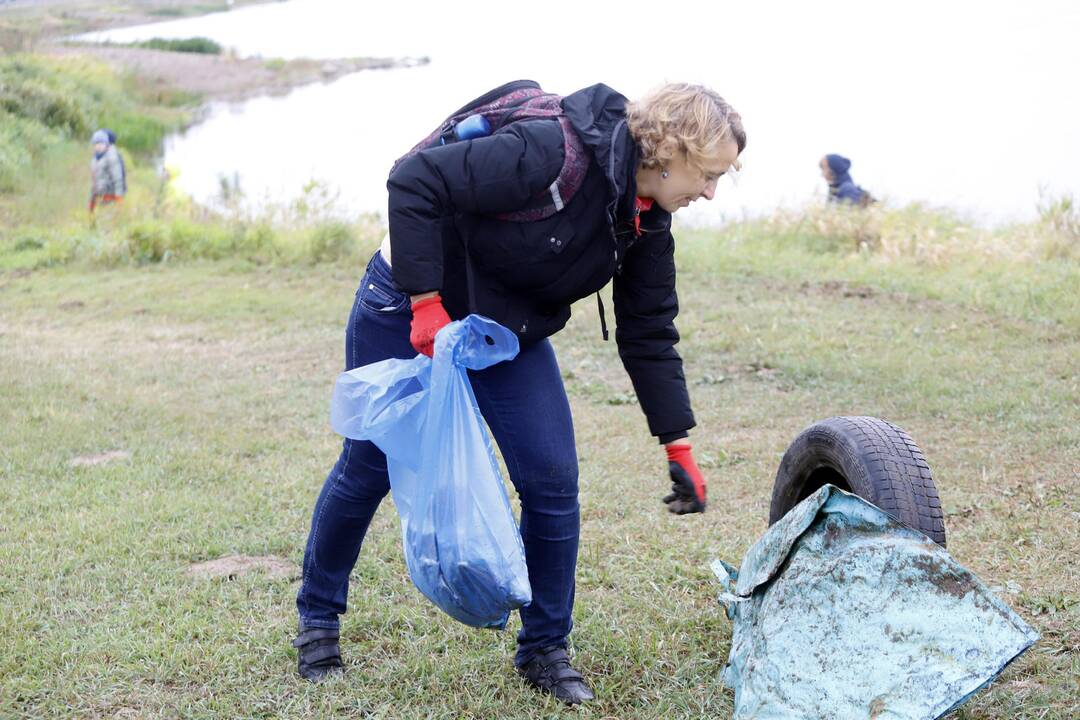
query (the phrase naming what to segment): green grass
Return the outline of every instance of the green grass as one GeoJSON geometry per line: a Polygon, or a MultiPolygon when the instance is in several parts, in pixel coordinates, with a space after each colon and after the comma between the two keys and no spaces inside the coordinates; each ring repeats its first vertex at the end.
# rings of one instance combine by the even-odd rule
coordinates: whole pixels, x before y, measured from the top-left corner
{"type": "Polygon", "coordinates": [[[337,196],[318,182],[305,183],[297,200],[278,207],[265,207],[255,218],[235,205],[244,198],[231,196],[232,210],[216,214],[195,206],[172,186],[173,175],[157,170],[155,156],[166,132],[187,120],[192,97],[141,83],[137,77],[120,76],[107,67],[86,61],[64,61],[31,55],[0,56],[0,269],[30,269],[72,263],[103,265],[233,257],[260,264],[317,262],[336,259],[357,261],[382,236],[373,217],[344,223],[333,210],[337,196]],[[87,211],[89,192],[90,128],[113,128],[128,171],[128,192],[121,207],[103,208],[92,218],[87,211]]]}
{"type": "Polygon", "coordinates": [[[230,6],[224,3],[202,4],[175,5],[153,8],[148,10],[148,14],[163,17],[174,18],[189,17],[219,12],[224,12],[230,10],[230,6]]]}
{"type": "Polygon", "coordinates": [[[46,43],[64,40],[68,37],[88,32],[147,23],[164,19],[189,17],[233,10],[249,5],[263,3],[268,0],[236,0],[232,2],[201,2],[197,0],[172,0],[168,3],[157,0],[50,0],[43,2],[0,3],[0,53],[29,52],[46,43]]]}
{"type": "Polygon", "coordinates": [[[81,59],[50,58],[26,54],[0,56],[0,111],[35,129],[31,132],[14,132],[0,135],[0,151],[13,147],[24,147],[33,152],[43,144],[43,135],[58,140],[69,140],[88,146],[90,135],[96,128],[109,127],[117,132],[118,145],[132,152],[149,153],[157,151],[166,132],[177,125],[183,116],[165,109],[142,104],[137,93],[132,92],[132,80],[116,73],[102,64],[81,59]]]}
{"type": "MultiPolygon", "coordinates": [[[[295,580],[272,580],[258,573],[229,580],[191,579],[188,564],[231,553],[274,555],[299,564],[312,505],[340,444],[326,422],[330,389],[342,362],[343,327],[362,266],[360,259],[336,264],[259,266],[232,261],[107,267],[84,263],[0,275],[0,595],[0,717],[255,717],[520,718],[564,716],[561,708],[520,685],[509,666],[517,620],[503,633],[471,631],[435,611],[410,584],[402,562],[397,521],[389,501],[380,509],[356,568],[342,642],[350,672],[341,680],[313,688],[294,677],[295,580]],[[74,457],[115,449],[131,452],[131,460],[73,469],[74,457]]],[[[718,682],[731,637],[707,563],[716,556],[736,562],[766,526],[769,493],[781,453],[806,424],[836,414],[874,414],[901,424],[925,450],[943,498],[952,555],[992,585],[1044,638],[956,715],[961,718],[1076,718],[1080,633],[1080,509],[1075,490],[1080,462],[1080,327],[1034,303],[1016,308],[999,283],[964,265],[926,268],[867,255],[820,252],[792,243],[780,254],[770,244],[701,231],[680,242],[681,347],[699,425],[692,437],[710,483],[711,507],[706,515],[677,518],[663,512],[664,462],[638,411],[623,404],[632,391],[612,344],[600,342],[594,304],[585,303],[555,341],[574,411],[581,463],[582,539],[573,643],[578,664],[596,687],[600,702],[574,715],[592,718],[728,718],[733,698],[718,682]]],[[[1060,293],[1048,273],[1031,273],[1032,295],[1060,293]]]]}
{"type": "Polygon", "coordinates": [[[219,55],[223,49],[219,43],[208,38],[200,37],[169,39],[156,37],[148,40],[135,43],[136,47],[174,52],[180,52],[219,55]]]}
{"type": "Polygon", "coordinates": [[[157,183],[150,168],[150,156],[158,151],[166,132],[181,125],[188,116],[183,104],[192,100],[169,93],[167,97],[147,98],[134,78],[119,75],[104,65],[84,60],[69,60],[27,55],[0,55],[0,247],[10,237],[24,232],[25,226],[48,226],[55,237],[76,218],[76,206],[84,211],[89,194],[90,134],[99,127],[109,127],[117,133],[117,144],[128,161],[129,176],[133,174],[145,192],[154,193],[157,183]]]}
{"type": "MultiPolygon", "coordinates": [[[[389,502],[379,511],[355,572],[342,638],[350,672],[341,680],[314,688],[294,677],[295,582],[257,573],[228,580],[194,579],[184,573],[190,564],[232,553],[271,555],[299,564],[312,504],[340,444],[326,423],[330,390],[341,363],[343,328],[364,261],[382,234],[378,219],[336,220],[330,191],[312,182],[295,203],[250,214],[200,210],[157,173],[149,156],[190,99],[103,70],[22,56],[0,60],[0,499],[0,717],[253,717],[514,718],[563,716],[562,708],[522,687],[510,670],[516,619],[504,634],[469,630],[435,611],[410,584],[402,561],[397,521],[389,502]],[[85,129],[103,124],[117,129],[130,172],[124,205],[87,217],[85,129]],[[131,459],[73,468],[72,458],[123,449],[131,459]]],[[[1070,196],[1045,200],[1035,223],[986,231],[926,207],[879,208],[863,213],[810,210],[679,236],[682,351],[698,421],[692,440],[710,483],[710,512],[678,519],[663,513],[664,461],[639,412],[613,344],[600,342],[594,303],[586,302],[555,341],[574,411],[582,477],[582,537],[573,648],[601,700],[575,715],[593,718],[729,717],[733,698],[718,682],[731,636],[708,565],[715,556],[736,562],[765,528],[770,490],[780,455],[803,426],[835,414],[884,416],[907,429],[928,455],[945,507],[951,553],[990,584],[1044,636],[1041,642],[957,714],[957,718],[1077,718],[1080,675],[1080,509],[1075,490],[1080,457],[1080,213],[1070,196]]]]}
{"type": "Polygon", "coordinates": [[[898,296],[911,295],[1038,321],[1060,323],[1077,329],[1080,325],[1080,211],[1070,195],[1046,200],[1038,218],[1030,223],[989,230],[957,219],[946,212],[913,205],[900,208],[879,207],[869,211],[834,208],[812,208],[796,212],[779,212],[760,220],[731,224],[718,234],[704,234],[688,251],[694,263],[715,270],[736,269],[741,273],[775,275],[797,284],[813,276],[873,286],[898,296]]]}

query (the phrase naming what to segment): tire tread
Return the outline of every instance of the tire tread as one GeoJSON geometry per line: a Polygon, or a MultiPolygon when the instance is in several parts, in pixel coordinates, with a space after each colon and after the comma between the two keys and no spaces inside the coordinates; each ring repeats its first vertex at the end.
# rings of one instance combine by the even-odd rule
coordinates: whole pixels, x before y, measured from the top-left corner
{"type": "MultiPolygon", "coordinates": [[[[788,453],[802,452],[823,434],[844,439],[854,445],[859,461],[865,470],[873,497],[863,497],[900,520],[921,531],[938,544],[945,546],[945,528],[941,504],[929,465],[920,448],[902,428],[888,421],[868,416],[841,416],[824,420],[809,427],[792,443],[788,453]]],[[[786,453],[777,477],[777,485],[774,489],[772,520],[778,519],[778,503],[782,497],[791,497],[780,485],[794,479],[784,478],[788,457],[786,453]]]]}

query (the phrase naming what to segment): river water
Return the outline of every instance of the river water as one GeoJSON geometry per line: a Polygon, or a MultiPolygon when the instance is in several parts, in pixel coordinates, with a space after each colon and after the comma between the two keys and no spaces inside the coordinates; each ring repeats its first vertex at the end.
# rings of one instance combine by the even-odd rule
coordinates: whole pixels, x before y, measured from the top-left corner
{"type": "Polygon", "coordinates": [[[385,178],[392,161],[462,103],[509,79],[528,77],[561,94],[601,81],[632,97],[665,80],[687,80],[712,85],[742,113],[749,138],[742,173],[721,185],[716,200],[680,212],[681,219],[708,224],[823,200],[825,187],[816,165],[828,151],[850,156],[855,181],[893,203],[919,202],[952,208],[973,220],[990,224],[1032,218],[1041,194],[1080,193],[1080,94],[1075,92],[1075,74],[1080,65],[1080,4],[1066,0],[910,2],[695,2],[644,5],[622,2],[454,3],[293,0],[183,20],[112,31],[92,37],[122,42],[153,37],[208,36],[248,57],[429,56],[428,66],[356,73],[329,83],[301,87],[286,96],[210,105],[202,121],[167,140],[163,163],[179,171],[178,185],[202,202],[213,203],[224,177],[235,178],[252,203],[288,202],[313,178],[333,188],[349,212],[386,212],[385,178]]]}

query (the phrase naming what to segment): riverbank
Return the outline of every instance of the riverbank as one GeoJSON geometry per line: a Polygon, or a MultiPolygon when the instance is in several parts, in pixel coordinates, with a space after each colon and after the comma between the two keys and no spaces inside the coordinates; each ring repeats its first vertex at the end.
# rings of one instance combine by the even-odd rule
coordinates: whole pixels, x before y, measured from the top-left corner
{"type": "Polygon", "coordinates": [[[46,267],[88,254],[106,262],[171,257],[170,246],[203,237],[200,255],[223,256],[243,247],[265,258],[327,257],[353,241],[366,239],[371,229],[368,217],[348,222],[324,214],[328,189],[312,185],[294,205],[266,209],[257,219],[199,209],[170,185],[175,172],[157,167],[164,137],[196,120],[205,102],[285,93],[304,84],[330,81],[356,71],[393,68],[427,61],[395,58],[345,58],[330,60],[239,58],[227,50],[220,54],[166,51],[136,47],[71,43],[66,38],[79,33],[224,11],[257,3],[137,2],[9,2],[0,4],[0,207],[0,268],[46,267]],[[87,140],[98,126],[114,129],[128,169],[128,194],[122,206],[87,216],[87,140]]]}
{"type": "Polygon", "coordinates": [[[179,92],[186,93],[201,100],[240,100],[256,96],[285,94],[297,87],[317,82],[329,82],[353,72],[369,70],[384,70],[411,66],[426,61],[422,59],[365,57],[328,60],[239,58],[226,53],[220,55],[167,51],[111,45],[65,44],[49,44],[41,49],[51,56],[88,58],[101,61],[121,71],[131,73],[150,91],[165,95],[179,92]]]}
{"type": "Polygon", "coordinates": [[[265,2],[252,0],[215,4],[185,0],[131,2],[125,3],[53,1],[32,3],[17,0],[0,6],[0,46],[6,53],[25,52],[57,57],[72,57],[104,62],[119,72],[132,74],[145,91],[164,97],[186,96],[194,103],[210,100],[239,100],[256,96],[285,94],[296,87],[317,82],[329,82],[353,72],[407,67],[427,63],[427,58],[357,57],[328,60],[241,58],[228,51],[218,54],[166,51],[120,45],[80,43],[67,39],[78,34],[159,22],[217,12],[225,12],[265,2]]]}
{"type": "MultiPolygon", "coordinates": [[[[357,216],[335,207],[335,188],[307,181],[297,199],[278,205],[245,206],[242,190],[223,177],[215,212],[196,205],[174,187],[175,171],[159,169],[156,158],[165,134],[189,122],[198,104],[194,97],[163,80],[161,85],[100,62],[69,55],[26,54],[0,57],[0,84],[4,94],[0,130],[0,270],[26,271],[61,265],[99,267],[228,258],[262,264],[313,263],[340,260],[357,263],[383,233],[381,217],[357,216]],[[93,217],[87,213],[87,137],[96,127],[112,127],[128,164],[128,194],[121,206],[100,209],[93,217]]],[[[735,223],[711,233],[713,237],[736,246],[757,248],[765,259],[793,247],[823,260],[822,272],[834,276],[842,266],[851,272],[835,279],[847,281],[884,272],[887,277],[905,277],[905,290],[940,296],[1025,317],[1046,317],[1080,328],[1080,207],[1071,196],[1045,200],[1034,222],[993,229],[980,228],[941,209],[880,204],[865,212],[833,208],[811,208],[735,223]]],[[[212,61],[217,57],[134,49],[132,55],[158,55],[179,63],[190,57],[212,61]]]]}
{"type": "Polygon", "coordinates": [[[112,264],[159,262],[166,260],[242,256],[256,262],[299,262],[351,257],[368,238],[381,233],[376,219],[334,214],[332,190],[310,182],[296,202],[280,207],[264,207],[256,218],[238,211],[209,212],[172,187],[175,171],[158,167],[158,157],[164,136],[189,122],[197,106],[189,95],[171,88],[148,87],[144,79],[86,58],[28,54],[0,56],[0,85],[3,103],[0,107],[0,269],[23,271],[69,263],[112,264]],[[113,129],[127,168],[127,193],[122,203],[89,213],[88,138],[100,126],[113,129]]]}
{"type": "Polygon", "coordinates": [[[57,43],[65,37],[82,33],[146,24],[233,10],[249,5],[264,4],[268,0],[229,0],[225,2],[209,0],[122,0],[115,2],[99,0],[8,0],[0,4],[0,47],[5,53],[34,51],[44,44],[57,43]]]}

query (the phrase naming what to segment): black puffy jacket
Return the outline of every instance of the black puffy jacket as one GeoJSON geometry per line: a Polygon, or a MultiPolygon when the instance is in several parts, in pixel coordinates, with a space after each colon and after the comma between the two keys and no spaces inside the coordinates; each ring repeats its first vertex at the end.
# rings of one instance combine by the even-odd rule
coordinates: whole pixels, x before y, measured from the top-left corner
{"type": "Polygon", "coordinates": [[[613,279],[617,345],[652,433],[665,442],[682,437],[694,424],[680,356],[674,347],[679,337],[673,322],[678,311],[671,215],[657,205],[640,216],[641,236],[635,232],[633,222],[638,151],[625,125],[626,98],[604,85],[595,85],[565,97],[563,110],[594,159],[579,190],[560,212],[540,221],[516,222],[494,217],[526,207],[549,187],[562,168],[564,145],[559,123],[548,118],[517,121],[486,137],[423,150],[399,164],[388,178],[392,269],[396,283],[410,295],[438,289],[450,315],[457,319],[475,310],[515,331],[523,344],[548,337],[567,324],[572,302],[597,292],[613,279]]]}

